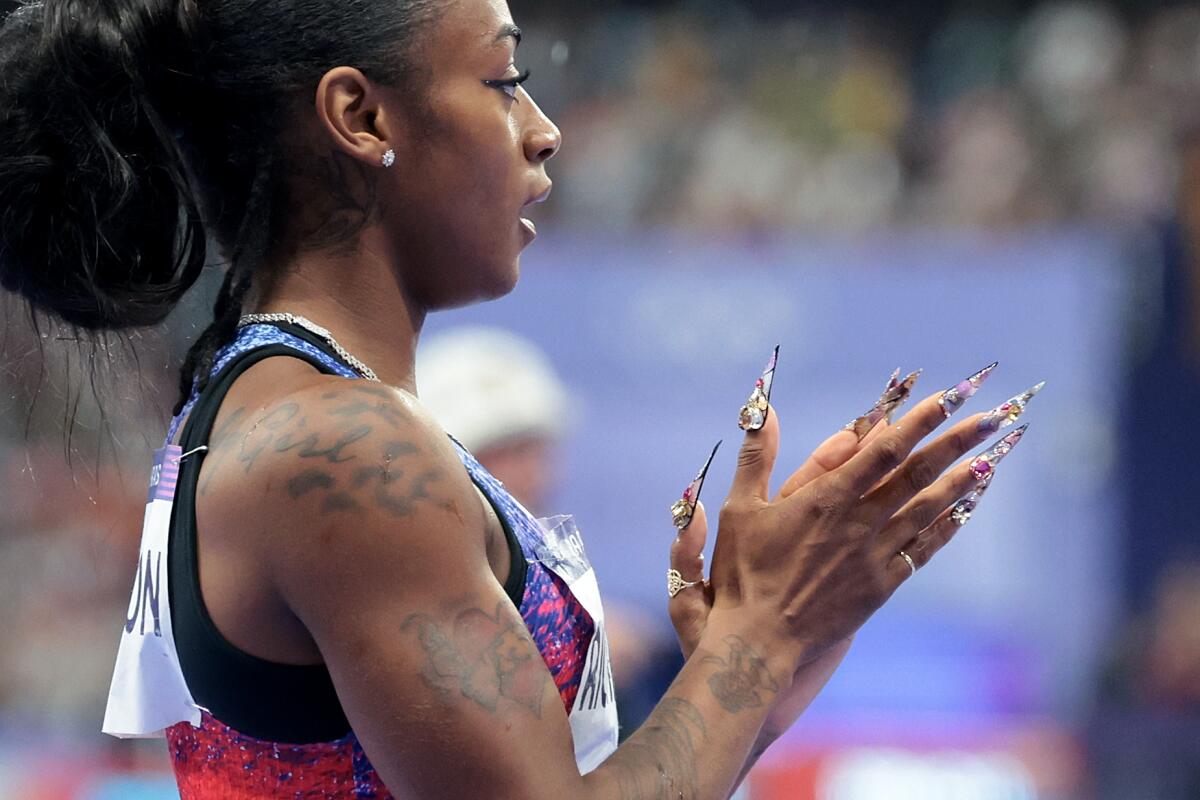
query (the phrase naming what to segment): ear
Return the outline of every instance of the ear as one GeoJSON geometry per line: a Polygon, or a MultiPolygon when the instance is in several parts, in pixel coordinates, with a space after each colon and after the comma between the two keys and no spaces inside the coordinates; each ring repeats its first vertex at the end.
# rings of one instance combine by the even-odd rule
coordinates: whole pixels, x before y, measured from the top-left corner
{"type": "Polygon", "coordinates": [[[384,95],[359,69],[341,66],[328,71],[319,82],[315,97],[315,109],[323,131],[328,137],[328,143],[336,150],[372,166],[378,166],[385,152],[390,149],[398,149],[397,138],[400,133],[397,117],[388,113],[384,106],[384,95]]]}

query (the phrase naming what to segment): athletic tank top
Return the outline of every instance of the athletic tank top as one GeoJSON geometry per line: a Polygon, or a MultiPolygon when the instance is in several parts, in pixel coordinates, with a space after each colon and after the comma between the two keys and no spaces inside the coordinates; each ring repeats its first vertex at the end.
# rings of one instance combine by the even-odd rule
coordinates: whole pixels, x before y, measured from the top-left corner
{"type": "MultiPolygon", "coordinates": [[[[202,454],[221,403],[234,380],[259,361],[276,355],[300,358],[326,374],[360,378],[320,339],[300,327],[283,324],[247,326],[217,355],[208,385],[202,393],[194,394],[170,426],[166,444],[153,473],[143,545],[105,721],[105,731],[120,736],[145,736],[165,732],[182,800],[241,798],[392,798],[368,759],[343,713],[325,665],[299,666],[266,661],[240,650],[222,636],[210,618],[200,593],[194,500],[202,454]],[[167,576],[161,576],[162,554],[147,544],[156,507],[164,520],[167,576]],[[154,501],[174,491],[168,521],[154,501]],[[168,587],[167,609],[161,609],[155,582],[168,587]],[[171,449],[181,425],[182,437],[171,449]]],[[[512,566],[504,591],[518,609],[554,681],[571,725],[580,772],[594,770],[617,746],[616,712],[606,638],[596,582],[571,518],[535,519],[459,442],[451,440],[468,474],[495,510],[508,541],[512,566]]]]}

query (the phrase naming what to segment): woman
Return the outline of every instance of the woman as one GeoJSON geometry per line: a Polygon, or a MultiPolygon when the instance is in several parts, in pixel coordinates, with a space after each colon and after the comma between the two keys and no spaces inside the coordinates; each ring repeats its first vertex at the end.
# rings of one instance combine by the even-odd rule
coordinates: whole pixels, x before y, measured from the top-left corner
{"type": "Polygon", "coordinates": [[[47,0],[16,11],[0,32],[0,280],[38,309],[87,330],[125,329],[159,323],[200,273],[209,236],[229,263],[213,317],[183,366],[181,402],[153,471],[141,555],[104,729],[121,736],[166,732],[182,797],[713,798],[726,796],[755,755],[796,717],[839,660],[852,633],[950,537],[1019,431],[980,458],[939,475],[1008,417],[973,416],[911,454],[975,389],[986,373],[920,403],[894,428],[879,424],[912,386],[894,382],[881,405],[826,444],[773,501],[766,494],[779,434],[768,404],[772,365],[742,412],[745,435],[735,482],[722,510],[710,583],[699,584],[697,557],[706,530],[696,486],[675,517],[683,532],[670,585],[688,662],[645,726],[618,749],[596,584],[568,519],[539,524],[430,420],[413,393],[413,353],[426,312],[504,295],[516,284],[519,253],[536,235],[521,211],[550,193],[545,163],[559,150],[560,134],[526,93],[514,59],[521,36],[503,0],[47,0]]]}

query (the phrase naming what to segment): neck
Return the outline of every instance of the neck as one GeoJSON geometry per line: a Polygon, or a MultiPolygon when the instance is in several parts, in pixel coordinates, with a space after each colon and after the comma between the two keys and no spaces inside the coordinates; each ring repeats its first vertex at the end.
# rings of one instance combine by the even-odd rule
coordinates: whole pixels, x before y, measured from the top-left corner
{"type": "Polygon", "coordinates": [[[387,247],[374,228],[362,232],[357,249],[347,253],[315,252],[297,252],[284,263],[268,266],[274,277],[267,292],[248,310],[257,313],[290,313],[304,317],[328,330],[341,346],[373,370],[383,383],[403,389],[415,395],[415,350],[426,312],[405,290],[387,253],[387,247]]]}

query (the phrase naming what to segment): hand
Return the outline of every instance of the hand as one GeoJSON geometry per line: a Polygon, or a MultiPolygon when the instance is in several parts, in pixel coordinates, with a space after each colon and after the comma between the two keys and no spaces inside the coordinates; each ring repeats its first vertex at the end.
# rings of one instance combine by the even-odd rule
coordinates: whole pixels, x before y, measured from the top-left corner
{"type": "MultiPolygon", "coordinates": [[[[668,610],[685,658],[690,657],[700,640],[712,606],[712,589],[704,580],[704,549],[707,537],[707,519],[703,503],[698,500],[690,524],[680,532],[671,547],[670,564],[687,580],[698,580],[699,584],[684,590],[668,601],[668,610]]],[[[823,655],[799,668],[788,691],[779,698],[763,726],[762,744],[768,744],[788,729],[808,707],[836,670],[849,650],[853,636],[836,645],[823,655]]],[[[850,431],[840,430],[819,446],[800,467],[786,480],[777,497],[786,498],[818,477],[841,466],[887,428],[882,424],[875,428],[861,441],[850,431]]]]}
{"type": "MultiPolygon", "coordinates": [[[[673,615],[687,650],[718,613],[724,628],[733,624],[775,653],[793,644],[791,667],[784,653],[776,663],[786,676],[849,637],[917,567],[925,564],[951,537],[965,518],[954,505],[967,494],[977,503],[977,491],[991,477],[993,465],[1018,441],[1024,429],[1008,434],[980,467],[979,458],[938,478],[953,462],[1004,424],[1000,410],[967,419],[914,454],[916,445],[946,420],[944,409],[957,410],[990,370],[990,366],[950,390],[924,399],[896,426],[878,428],[862,444],[845,436],[834,436],[787,483],[778,497],[768,500],[768,485],[778,445],[778,416],[768,412],[766,425],[746,436],[732,490],[722,510],[711,583],[684,589],[693,599],[674,604],[673,615]]],[[[706,532],[699,525],[676,545],[677,565],[686,567],[686,558],[695,559],[689,570],[679,569],[687,580],[702,575],[698,557],[706,532]]],[[[1040,385],[1002,407],[1011,422],[1040,385]]],[[[884,396],[894,398],[894,382],[884,396]]]]}

